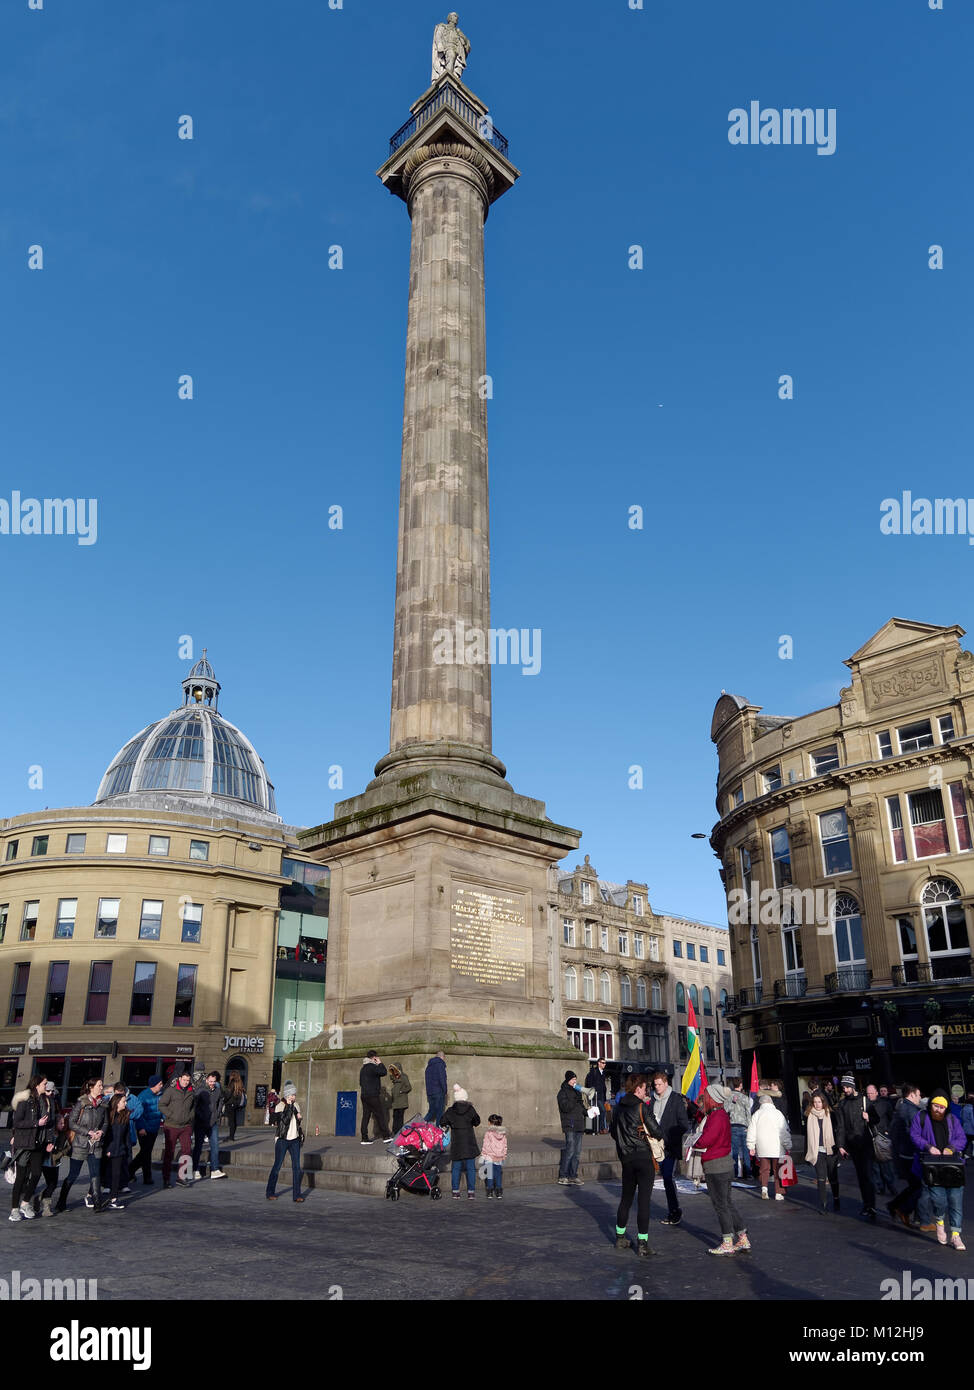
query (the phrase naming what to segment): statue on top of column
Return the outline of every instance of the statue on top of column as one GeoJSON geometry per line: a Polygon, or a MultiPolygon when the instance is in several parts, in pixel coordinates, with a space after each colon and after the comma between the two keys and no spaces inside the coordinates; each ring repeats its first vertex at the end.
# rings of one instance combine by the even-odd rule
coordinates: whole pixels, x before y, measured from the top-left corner
{"type": "Polygon", "coordinates": [[[439,23],[435,28],[433,40],[431,81],[435,83],[445,73],[462,82],[462,75],[471,46],[469,41],[458,27],[458,16],[456,12],[450,12],[445,23],[439,23]]]}

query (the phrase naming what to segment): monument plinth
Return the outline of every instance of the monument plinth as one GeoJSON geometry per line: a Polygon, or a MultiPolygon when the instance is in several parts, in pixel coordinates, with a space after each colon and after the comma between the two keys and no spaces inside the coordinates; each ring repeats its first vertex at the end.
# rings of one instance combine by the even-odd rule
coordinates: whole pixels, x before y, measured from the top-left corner
{"type": "Polygon", "coordinates": [[[302,834],[302,844],[332,869],[325,1024],[342,1030],[299,1050],[313,1058],[312,1090],[327,1104],[336,1090],[354,1088],[366,1046],[406,1066],[418,1105],[425,1057],[440,1044],[447,1053],[450,1078],[466,1086],[476,1104],[500,1109],[515,1130],[558,1129],[554,1097],[566,1067],[586,1060],[554,1030],[557,952],[547,908],[547,868],[579,844],[580,833],[547,820],[544,803],[516,794],[491,746],[490,583],[484,269],[484,226],[490,207],[520,176],[484,105],[460,80],[470,46],[452,16],[433,35],[433,84],[411,108],[412,118],[392,137],[390,155],[377,176],[410,210],[411,240],[390,741],[365,792],[336,805],[334,820],[302,834]],[[479,644],[444,643],[444,634],[480,634],[479,644]]]}

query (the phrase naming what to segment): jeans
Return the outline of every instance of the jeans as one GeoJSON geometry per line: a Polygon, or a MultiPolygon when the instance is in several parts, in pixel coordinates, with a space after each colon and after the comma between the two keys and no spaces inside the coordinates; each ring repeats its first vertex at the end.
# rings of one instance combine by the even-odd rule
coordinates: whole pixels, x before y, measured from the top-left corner
{"type": "Polygon", "coordinates": [[[733,1173],[714,1173],[709,1170],[710,1165],[704,1164],[704,1174],[707,1185],[707,1190],[717,1215],[722,1236],[736,1235],[745,1230],[745,1225],[733,1200],[732,1193],[733,1173]]]}
{"type": "Polygon", "coordinates": [[[895,1187],[895,1175],[892,1161],[879,1162],[873,1158],[870,1165],[870,1174],[873,1185],[880,1192],[886,1190],[892,1193],[895,1187]]]}
{"type": "Polygon", "coordinates": [[[503,1161],[484,1159],[484,1176],[487,1191],[503,1192],[503,1161]]]}
{"type": "Polygon", "coordinates": [[[833,1198],[836,1203],[839,1199],[838,1154],[820,1154],[816,1156],[815,1168],[820,1206],[824,1209],[826,1205],[826,1196],[830,1187],[833,1198]]]}
{"type": "Polygon", "coordinates": [[[174,1127],[167,1124],[163,1126],[164,1150],[162,1164],[163,1184],[170,1184],[172,1167],[177,1143],[180,1150],[180,1156],[177,1177],[180,1181],[192,1181],[192,1167],[183,1179],[181,1175],[192,1162],[191,1126],[174,1127]]]}
{"type": "Polygon", "coordinates": [[[300,1196],[301,1176],[300,1142],[298,1138],[288,1140],[278,1138],[275,1143],[275,1153],[274,1162],[268,1180],[266,1191],[268,1197],[274,1195],[277,1179],[286,1155],[290,1155],[292,1171],[292,1195],[295,1200],[300,1196]]]}
{"type": "Polygon", "coordinates": [[[451,1167],[451,1187],[454,1194],[460,1191],[461,1175],[465,1172],[468,1192],[473,1192],[476,1184],[476,1167],[474,1158],[453,1160],[451,1167]]]}
{"type": "Polygon", "coordinates": [[[637,1234],[646,1236],[649,1230],[651,1196],[655,1179],[655,1170],[650,1154],[644,1157],[641,1155],[630,1162],[622,1162],[622,1195],[616,1218],[617,1231],[626,1227],[634,1195],[637,1199],[637,1234]]]}
{"type": "Polygon", "coordinates": [[[675,1166],[678,1160],[674,1157],[664,1157],[660,1165],[660,1173],[663,1180],[668,1209],[668,1215],[673,1216],[679,1215],[681,1211],[678,1193],[673,1176],[675,1166]]]}
{"type": "Polygon", "coordinates": [[[158,1132],[145,1131],[139,1141],[139,1148],[130,1165],[129,1176],[130,1180],[141,1170],[144,1183],[152,1184],[151,1169],[152,1151],[157,1138],[158,1132]]]}
{"type": "Polygon", "coordinates": [[[11,1209],[19,1206],[21,1201],[29,1202],[39,1182],[46,1154],[43,1149],[36,1149],[31,1151],[23,1162],[18,1158],[16,1165],[16,1176],[11,1199],[11,1209]]]}
{"type": "Polygon", "coordinates": [[[65,1210],[69,1190],[79,1175],[83,1166],[87,1163],[91,1184],[91,1188],[96,1202],[100,1201],[101,1195],[100,1166],[101,1161],[99,1156],[89,1154],[86,1158],[70,1158],[68,1173],[60,1188],[58,1203],[58,1211],[65,1210]]]}
{"type": "Polygon", "coordinates": [[[749,1156],[746,1143],[747,1126],[741,1125],[731,1125],[732,1147],[732,1162],[735,1175],[739,1173],[742,1178],[748,1174],[750,1170],[749,1156]],[[740,1166],[738,1169],[738,1161],[740,1161],[740,1166]]]}
{"type": "Polygon", "coordinates": [[[435,1093],[428,1096],[429,1108],[425,1117],[425,1120],[439,1125],[446,1106],[446,1093],[435,1093]]]}
{"type": "Polygon", "coordinates": [[[219,1170],[220,1164],[219,1150],[220,1152],[219,1125],[214,1124],[206,1128],[196,1130],[194,1134],[193,1161],[194,1170],[198,1172],[204,1141],[208,1141],[209,1149],[210,1171],[219,1170]]]}
{"type": "Polygon", "coordinates": [[[607,1132],[608,1126],[607,1127],[606,1108],[605,1103],[601,1101],[596,1101],[599,1113],[594,1125],[595,1132],[599,1133],[603,1133],[607,1132]]]}
{"type": "Polygon", "coordinates": [[[579,1130],[564,1132],[564,1146],[559,1165],[559,1179],[575,1179],[577,1175],[582,1143],[583,1133],[579,1130]]]}
{"type": "Polygon", "coordinates": [[[952,1232],[960,1232],[962,1223],[962,1213],[964,1188],[929,1187],[927,1190],[934,1220],[938,1222],[947,1218],[947,1224],[952,1232]]]}
{"type": "Polygon", "coordinates": [[[361,1099],[362,1112],[361,1117],[361,1140],[369,1143],[369,1123],[370,1119],[374,1120],[374,1130],[377,1137],[384,1139],[390,1137],[390,1133],[386,1123],[384,1108],[380,1097],[367,1097],[363,1095],[361,1099]]]}

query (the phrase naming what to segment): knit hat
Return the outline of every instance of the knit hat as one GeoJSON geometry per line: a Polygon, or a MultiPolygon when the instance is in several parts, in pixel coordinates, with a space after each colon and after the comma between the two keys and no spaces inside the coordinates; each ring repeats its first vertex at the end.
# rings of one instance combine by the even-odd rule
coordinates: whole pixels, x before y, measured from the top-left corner
{"type": "Polygon", "coordinates": [[[453,1089],[455,1101],[468,1101],[468,1093],[461,1087],[457,1084],[454,1084],[453,1089]]]}
{"type": "Polygon", "coordinates": [[[931,1097],[930,1102],[929,1101],[930,1106],[938,1105],[943,1106],[946,1110],[948,1107],[948,1102],[945,1096],[938,1094],[931,1097]]]}
{"type": "Polygon", "coordinates": [[[965,1092],[963,1086],[959,1085],[955,1085],[951,1087],[951,1096],[955,1101],[959,1101],[964,1098],[965,1092]]]}
{"type": "Polygon", "coordinates": [[[706,1087],[707,1094],[716,1102],[720,1105],[724,1105],[730,1098],[731,1094],[730,1090],[722,1085],[717,1083],[711,1083],[706,1087]]]}
{"type": "Polygon", "coordinates": [[[846,1074],[841,1077],[840,1084],[843,1086],[849,1085],[854,1087],[856,1085],[854,1076],[850,1074],[846,1074]]]}
{"type": "Polygon", "coordinates": [[[159,1084],[163,1081],[163,1077],[158,1074],[153,1074],[148,1078],[147,1086],[151,1088],[159,1084]]]}
{"type": "Polygon", "coordinates": [[[298,1090],[293,1082],[286,1082],[282,1089],[282,1097],[285,1099],[296,1096],[298,1090]]]}
{"type": "Polygon", "coordinates": [[[571,1070],[566,1070],[564,1078],[564,1082],[568,1082],[576,1078],[577,1074],[571,1070]]]}

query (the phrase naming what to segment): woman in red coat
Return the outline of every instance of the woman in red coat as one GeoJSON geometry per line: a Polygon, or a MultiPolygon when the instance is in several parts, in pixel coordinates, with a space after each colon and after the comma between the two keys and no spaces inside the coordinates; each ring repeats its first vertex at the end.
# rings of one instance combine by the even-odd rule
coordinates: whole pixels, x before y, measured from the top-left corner
{"type": "Polygon", "coordinates": [[[721,1244],[708,1252],[714,1255],[728,1255],[751,1248],[743,1221],[732,1199],[733,1163],[731,1158],[732,1142],[729,1114],[725,1108],[725,1101],[729,1101],[730,1091],[716,1083],[708,1086],[699,1099],[706,1118],[703,1130],[694,1147],[694,1152],[700,1155],[709,1194],[719,1221],[722,1235],[721,1244]]]}

